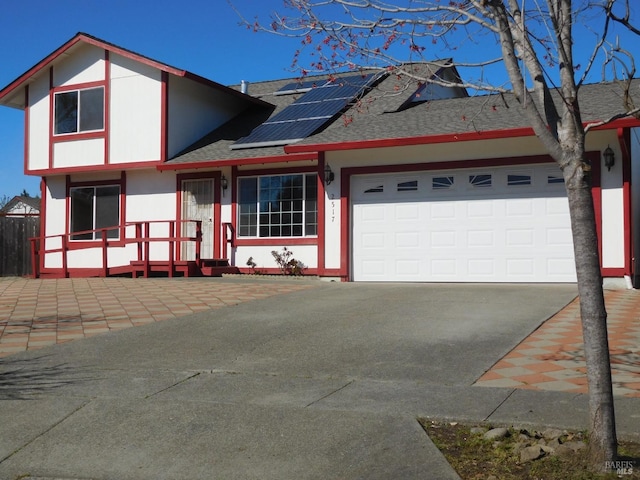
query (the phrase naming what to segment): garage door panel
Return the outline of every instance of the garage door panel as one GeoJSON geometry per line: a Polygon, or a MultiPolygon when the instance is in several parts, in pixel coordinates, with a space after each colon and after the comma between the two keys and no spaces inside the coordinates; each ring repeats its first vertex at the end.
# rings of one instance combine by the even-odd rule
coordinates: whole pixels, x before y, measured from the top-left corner
{"type": "Polygon", "coordinates": [[[576,281],[568,206],[563,184],[558,182],[557,173],[547,166],[531,166],[512,175],[507,168],[496,168],[478,172],[465,171],[423,172],[412,174],[391,174],[373,179],[363,176],[352,176],[352,241],[353,279],[368,281],[440,281],[515,282],[576,281]],[[371,185],[384,186],[383,191],[367,192],[371,185]],[[406,185],[408,190],[401,190],[400,185],[406,185]]]}

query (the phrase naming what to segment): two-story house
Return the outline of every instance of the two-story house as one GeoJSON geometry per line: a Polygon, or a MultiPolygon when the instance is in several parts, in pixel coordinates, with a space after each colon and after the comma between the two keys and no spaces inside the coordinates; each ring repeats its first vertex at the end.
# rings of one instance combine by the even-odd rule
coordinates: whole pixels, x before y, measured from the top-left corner
{"type": "MultiPolygon", "coordinates": [[[[194,275],[218,273],[230,267],[242,271],[278,272],[272,252],[286,248],[307,267],[304,272],[326,278],[353,281],[505,282],[574,282],[575,272],[569,212],[561,171],[546,153],[511,96],[468,96],[464,90],[410,82],[384,72],[351,72],[332,77],[278,80],[227,87],[82,33],[70,40],[0,91],[0,104],[25,110],[25,174],[42,176],[42,234],[36,246],[40,276],[82,276],[161,271],[194,275]]],[[[598,224],[603,276],[630,279],[637,270],[633,261],[639,235],[631,210],[639,202],[637,119],[619,119],[590,132],[586,145],[593,168],[593,192],[598,224]]],[[[616,84],[585,85],[580,93],[584,122],[603,120],[621,110],[621,87],[616,84]]],[[[405,66],[439,78],[455,78],[456,70],[445,62],[405,66]]]]}

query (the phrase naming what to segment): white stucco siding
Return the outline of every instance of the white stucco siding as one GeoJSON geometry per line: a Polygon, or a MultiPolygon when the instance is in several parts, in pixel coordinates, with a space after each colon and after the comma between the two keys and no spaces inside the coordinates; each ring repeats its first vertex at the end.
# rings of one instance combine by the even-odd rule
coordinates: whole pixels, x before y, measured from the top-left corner
{"type": "Polygon", "coordinates": [[[29,85],[28,140],[28,158],[27,162],[29,170],[40,170],[49,168],[49,134],[51,130],[50,123],[50,114],[49,85],[48,78],[41,77],[29,85]]]}
{"type": "MultiPolygon", "coordinates": [[[[274,246],[238,246],[235,252],[235,265],[240,268],[247,268],[246,262],[251,256],[256,265],[256,270],[268,268],[279,268],[271,252],[274,250],[282,253],[282,247],[278,245],[277,239],[273,239],[274,246]]],[[[317,247],[314,245],[291,245],[286,248],[292,252],[292,258],[302,262],[308,268],[317,268],[317,247]]]]}
{"type": "MultiPolygon", "coordinates": [[[[159,172],[152,170],[141,170],[127,173],[127,208],[126,218],[128,223],[140,221],[161,222],[150,224],[150,234],[155,237],[169,237],[169,225],[167,221],[176,219],[176,178],[173,172],[159,172]]],[[[150,245],[150,260],[168,260],[168,242],[157,242],[150,245]]],[[[136,246],[131,246],[135,251],[136,246]]],[[[174,233],[178,235],[179,231],[174,233]]]]}
{"type": "Polygon", "coordinates": [[[633,260],[633,271],[637,277],[640,267],[640,256],[637,252],[640,252],[640,129],[636,128],[631,129],[631,157],[632,207],[632,212],[633,216],[631,218],[634,243],[634,247],[633,251],[636,252],[633,260]]]}
{"type": "Polygon", "coordinates": [[[169,84],[169,103],[168,107],[169,123],[168,153],[169,157],[178,153],[217,127],[223,124],[239,113],[236,101],[229,95],[194,81],[170,75],[169,84]]]}
{"type": "Polygon", "coordinates": [[[160,160],[162,136],[161,127],[161,115],[162,95],[161,72],[157,69],[114,54],[111,59],[110,118],[109,124],[110,144],[110,154],[109,163],[113,164],[122,163],[160,160]]]}
{"type": "MultiPolygon", "coordinates": [[[[46,182],[47,187],[45,192],[46,218],[44,222],[44,228],[43,235],[50,238],[45,238],[45,245],[40,247],[48,250],[57,249],[62,247],[62,239],[58,235],[65,234],[66,222],[66,180],[63,175],[58,177],[47,177],[46,182]]],[[[46,254],[44,264],[45,268],[62,268],[62,255],[59,253],[46,254]]]]}
{"type": "Polygon", "coordinates": [[[619,142],[615,131],[590,132],[587,137],[586,151],[595,150],[602,152],[609,146],[615,152],[616,164],[609,170],[605,167],[602,157],[600,158],[601,180],[601,209],[602,227],[601,231],[602,253],[602,268],[625,268],[625,232],[624,223],[625,207],[624,203],[622,153],[619,146],[619,142]]]}
{"type": "Polygon", "coordinates": [[[341,252],[341,227],[342,221],[340,195],[340,177],[336,171],[336,178],[332,183],[326,187],[325,196],[325,268],[334,269],[340,268],[341,252]]]}
{"type": "Polygon", "coordinates": [[[100,138],[93,138],[85,140],[75,140],[71,142],[58,142],[53,144],[53,168],[70,167],[75,167],[87,165],[104,165],[104,139],[100,138]]]}
{"type": "Polygon", "coordinates": [[[55,87],[62,86],[73,85],[105,80],[105,53],[103,49],[87,44],[79,44],[70,55],[64,57],[64,60],[56,64],[53,71],[53,82],[55,87]]]}

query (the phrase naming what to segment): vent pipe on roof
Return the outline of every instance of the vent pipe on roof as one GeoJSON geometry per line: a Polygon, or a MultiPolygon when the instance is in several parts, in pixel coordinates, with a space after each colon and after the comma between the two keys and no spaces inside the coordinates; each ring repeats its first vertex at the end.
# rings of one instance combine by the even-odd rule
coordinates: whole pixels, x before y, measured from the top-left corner
{"type": "Polygon", "coordinates": [[[248,93],[248,90],[249,82],[242,80],[241,83],[241,93],[246,94],[248,93]]]}

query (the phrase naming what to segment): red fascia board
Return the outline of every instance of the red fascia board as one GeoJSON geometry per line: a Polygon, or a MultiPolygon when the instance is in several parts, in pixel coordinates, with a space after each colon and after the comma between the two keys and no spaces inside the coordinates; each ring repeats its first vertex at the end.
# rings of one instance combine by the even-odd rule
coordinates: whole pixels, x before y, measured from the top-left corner
{"type": "MultiPolygon", "coordinates": [[[[323,144],[300,144],[289,145],[284,147],[285,152],[291,154],[296,153],[349,150],[358,149],[391,147],[446,143],[452,143],[469,141],[503,139],[521,137],[534,136],[535,132],[530,126],[521,128],[468,132],[400,138],[393,138],[329,143],[323,144]]],[[[593,128],[593,130],[608,130],[622,128],[640,127],[640,120],[633,117],[627,117],[593,128]]],[[[586,122],[585,126],[589,124],[594,122],[586,122]]]]}
{"type": "Polygon", "coordinates": [[[156,168],[161,171],[195,169],[250,165],[276,163],[306,161],[316,161],[318,157],[317,152],[308,152],[310,153],[260,157],[223,160],[210,160],[158,165],[156,168]]]}
{"type": "Polygon", "coordinates": [[[284,148],[286,153],[298,153],[314,151],[333,151],[372,148],[377,148],[418,145],[425,144],[450,143],[465,141],[494,139],[505,138],[529,136],[534,135],[533,129],[529,127],[515,129],[475,132],[456,133],[439,135],[431,135],[401,138],[393,138],[320,144],[294,145],[285,146],[284,148]]]}
{"type": "Polygon", "coordinates": [[[20,86],[29,79],[62,55],[79,42],[83,42],[109,51],[170,73],[179,76],[185,76],[186,72],[133,52],[84,33],[78,33],[70,40],[54,51],[12,82],[0,92],[0,100],[20,86]]]}
{"type": "Polygon", "coordinates": [[[180,77],[184,77],[207,85],[225,92],[232,95],[240,97],[259,105],[270,105],[269,103],[213,81],[181,69],[163,63],[84,33],[78,33],[70,40],[57,49],[11,83],[6,87],[0,91],[0,100],[18,88],[26,81],[59,57],[79,42],[83,42],[95,46],[124,57],[158,69],[180,77]]]}
{"type": "Polygon", "coordinates": [[[92,173],[104,171],[118,171],[138,169],[150,169],[158,166],[159,161],[155,160],[145,162],[117,163],[63,167],[56,167],[49,169],[43,169],[25,170],[25,174],[28,175],[42,176],[44,177],[54,175],[77,173],[92,173]]]}

